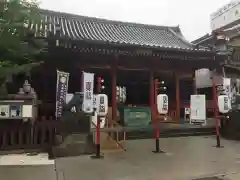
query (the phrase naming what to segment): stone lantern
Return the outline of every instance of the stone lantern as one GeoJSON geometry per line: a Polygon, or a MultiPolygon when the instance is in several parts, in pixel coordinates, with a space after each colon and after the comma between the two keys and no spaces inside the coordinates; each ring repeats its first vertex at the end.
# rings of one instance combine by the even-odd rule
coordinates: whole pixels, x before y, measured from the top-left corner
{"type": "Polygon", "coordinates": [[[36,97],[36,93],[34,89],[35,88],[32,88],[31,84],[27,81],[29,80],[25,80],[24,84],[23,84],[22,88],[19,88],[19,90],[18,94],[21,95],[30,95],[34,97],[36,97]]]}
{"type": "Polygon", "coordinates": [[[31,84],[29,84],[28,80],[25,80],[24,84],[23,85],[23,91],[25,94],[29,94],[31,91],[31,84]]]}

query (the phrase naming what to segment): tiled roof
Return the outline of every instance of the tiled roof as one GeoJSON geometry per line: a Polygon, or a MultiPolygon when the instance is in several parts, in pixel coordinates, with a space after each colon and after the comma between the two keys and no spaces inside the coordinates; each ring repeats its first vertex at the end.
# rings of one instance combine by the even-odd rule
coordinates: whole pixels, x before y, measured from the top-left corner
{"type": "Polygon", "coordinates": [[[129,45],[133,45],[158,48],[169,48],[191,50],[198,50],[190,42],[186,41],[181,32],[179,27],[174,27],[158,26],[138,24],[134,23],[120,22],[88,17],[81,16],[57,12],[50,11],[46,10],[41,10],[44,17],[40,24],[29,23],[29,28],[35,31],[37,36],[41,35],[47,37],[50,35],[55,37],[59,31],[60,38],[75,40],[80,40],[92,42],[129,45]]]}
{"type": "Polygon", "coordinates": [[[192,44],[197,45],[198,45],[208,40],[213,38],[212,34],[207,34],[191,42],[192,44]]]}
{"type": "MultiPolygon", "coordinates": [[[[219,32],[217,31],[224,33],[224,35],[231,39],[236,37],[240,36],[240,21],[238,21],[238,24],[230,24],[221,29],[222,30],[214,31],[215,32],[219,32]]],[[[213,38],[213,33],[209,34],[207,34],[191,42],[192,44],[197,45],[201,44],[209,40],[212,40],[213,38]]]]}

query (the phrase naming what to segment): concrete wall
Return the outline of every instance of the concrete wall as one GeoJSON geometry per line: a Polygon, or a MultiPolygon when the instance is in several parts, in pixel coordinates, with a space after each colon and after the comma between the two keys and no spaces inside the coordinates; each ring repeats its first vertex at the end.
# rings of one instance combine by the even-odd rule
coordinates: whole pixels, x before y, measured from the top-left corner
{"type": "Polygon", "coordinates": [[[240,0],[235,0],[233,1],[232,1],[221,8],[219,9],[215,12],[211,14],[211,29],[214,30],[218,29],[229,24],[234,22],[240,19],[240,0]]]}

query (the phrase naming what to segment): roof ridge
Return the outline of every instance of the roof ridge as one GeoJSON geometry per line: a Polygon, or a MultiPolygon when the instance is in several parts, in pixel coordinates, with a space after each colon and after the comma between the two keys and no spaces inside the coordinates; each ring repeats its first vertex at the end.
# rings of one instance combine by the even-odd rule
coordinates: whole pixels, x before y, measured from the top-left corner
{"type": "Polygon", "coordinates": [[[175,29],[179,29],[179,26],[167,26],[157,25],[147,24],[131,22],[122,21],[106,19],[102,18],[94,17],[84,16],[82,15],[72,14],[64,12],[49,10],[45,9],[41,9],[40,13],[45,14],[56,15],[65,17],[73,19],[80,20],[82,17],[82,20],[84,20],[96,22],[108,24],[114,24],[119,25],[132,26],[136,27],[136,26],[144,28],[153,29],[159,30],[162,29],[168,30],[168,28],[175,29]]]}
{"type": "Polygon", "coordinates": [[[102,44],[108,43],[126,45],[135,45],[140,47],[163,48],[172,48],[180,50],[196,50],[195,46],[185,39],[182,34],[179,26],[165,26],[149,25],[137,23],[126,22],[110,20],[93,17],[84,16],[73,14],[65,13],[49,10],[41,9],[40,14],[46,19],[36,26],[35,30],[39,32],[44,33],[44,36],[47,37],[49,33],[54,36],[61,36],[59,37],[75,40],[85,40],[93,42],[104,43],[102,44]],[[58,34],[56,30],[57,26],[60,26],[58,34]],[[36,27],[40,26],[39,28],[36,27]]]}
{"type": "Polygon", "coordinates": [[[195,47],[194,46],[194,44],[193,44],[187,40],[186,40],[182,34],[181,30],[178,25],[178,29],[179,33],[178,33],[169,27],[169,31],[181,41],[185,44],[189,46],[195,47]]]}

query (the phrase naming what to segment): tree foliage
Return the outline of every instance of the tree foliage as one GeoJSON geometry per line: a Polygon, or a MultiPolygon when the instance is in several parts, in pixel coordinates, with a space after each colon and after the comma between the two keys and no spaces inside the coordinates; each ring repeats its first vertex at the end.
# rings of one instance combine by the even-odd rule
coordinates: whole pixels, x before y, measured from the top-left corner
{"type": "Polygon", "coordinates": [[[30,30],[32,25],[34,28],[36,24],[40,23],[41,17],[38,6],[38,2],[34,0],[0,0],[0,78],[10,74],[13,74],[26,71],[33,66],[37,65],[36,61],[43,50],[45,46],[45,42],[41,39],[37,39],[34,35],[35,32],[30,30]]]}

